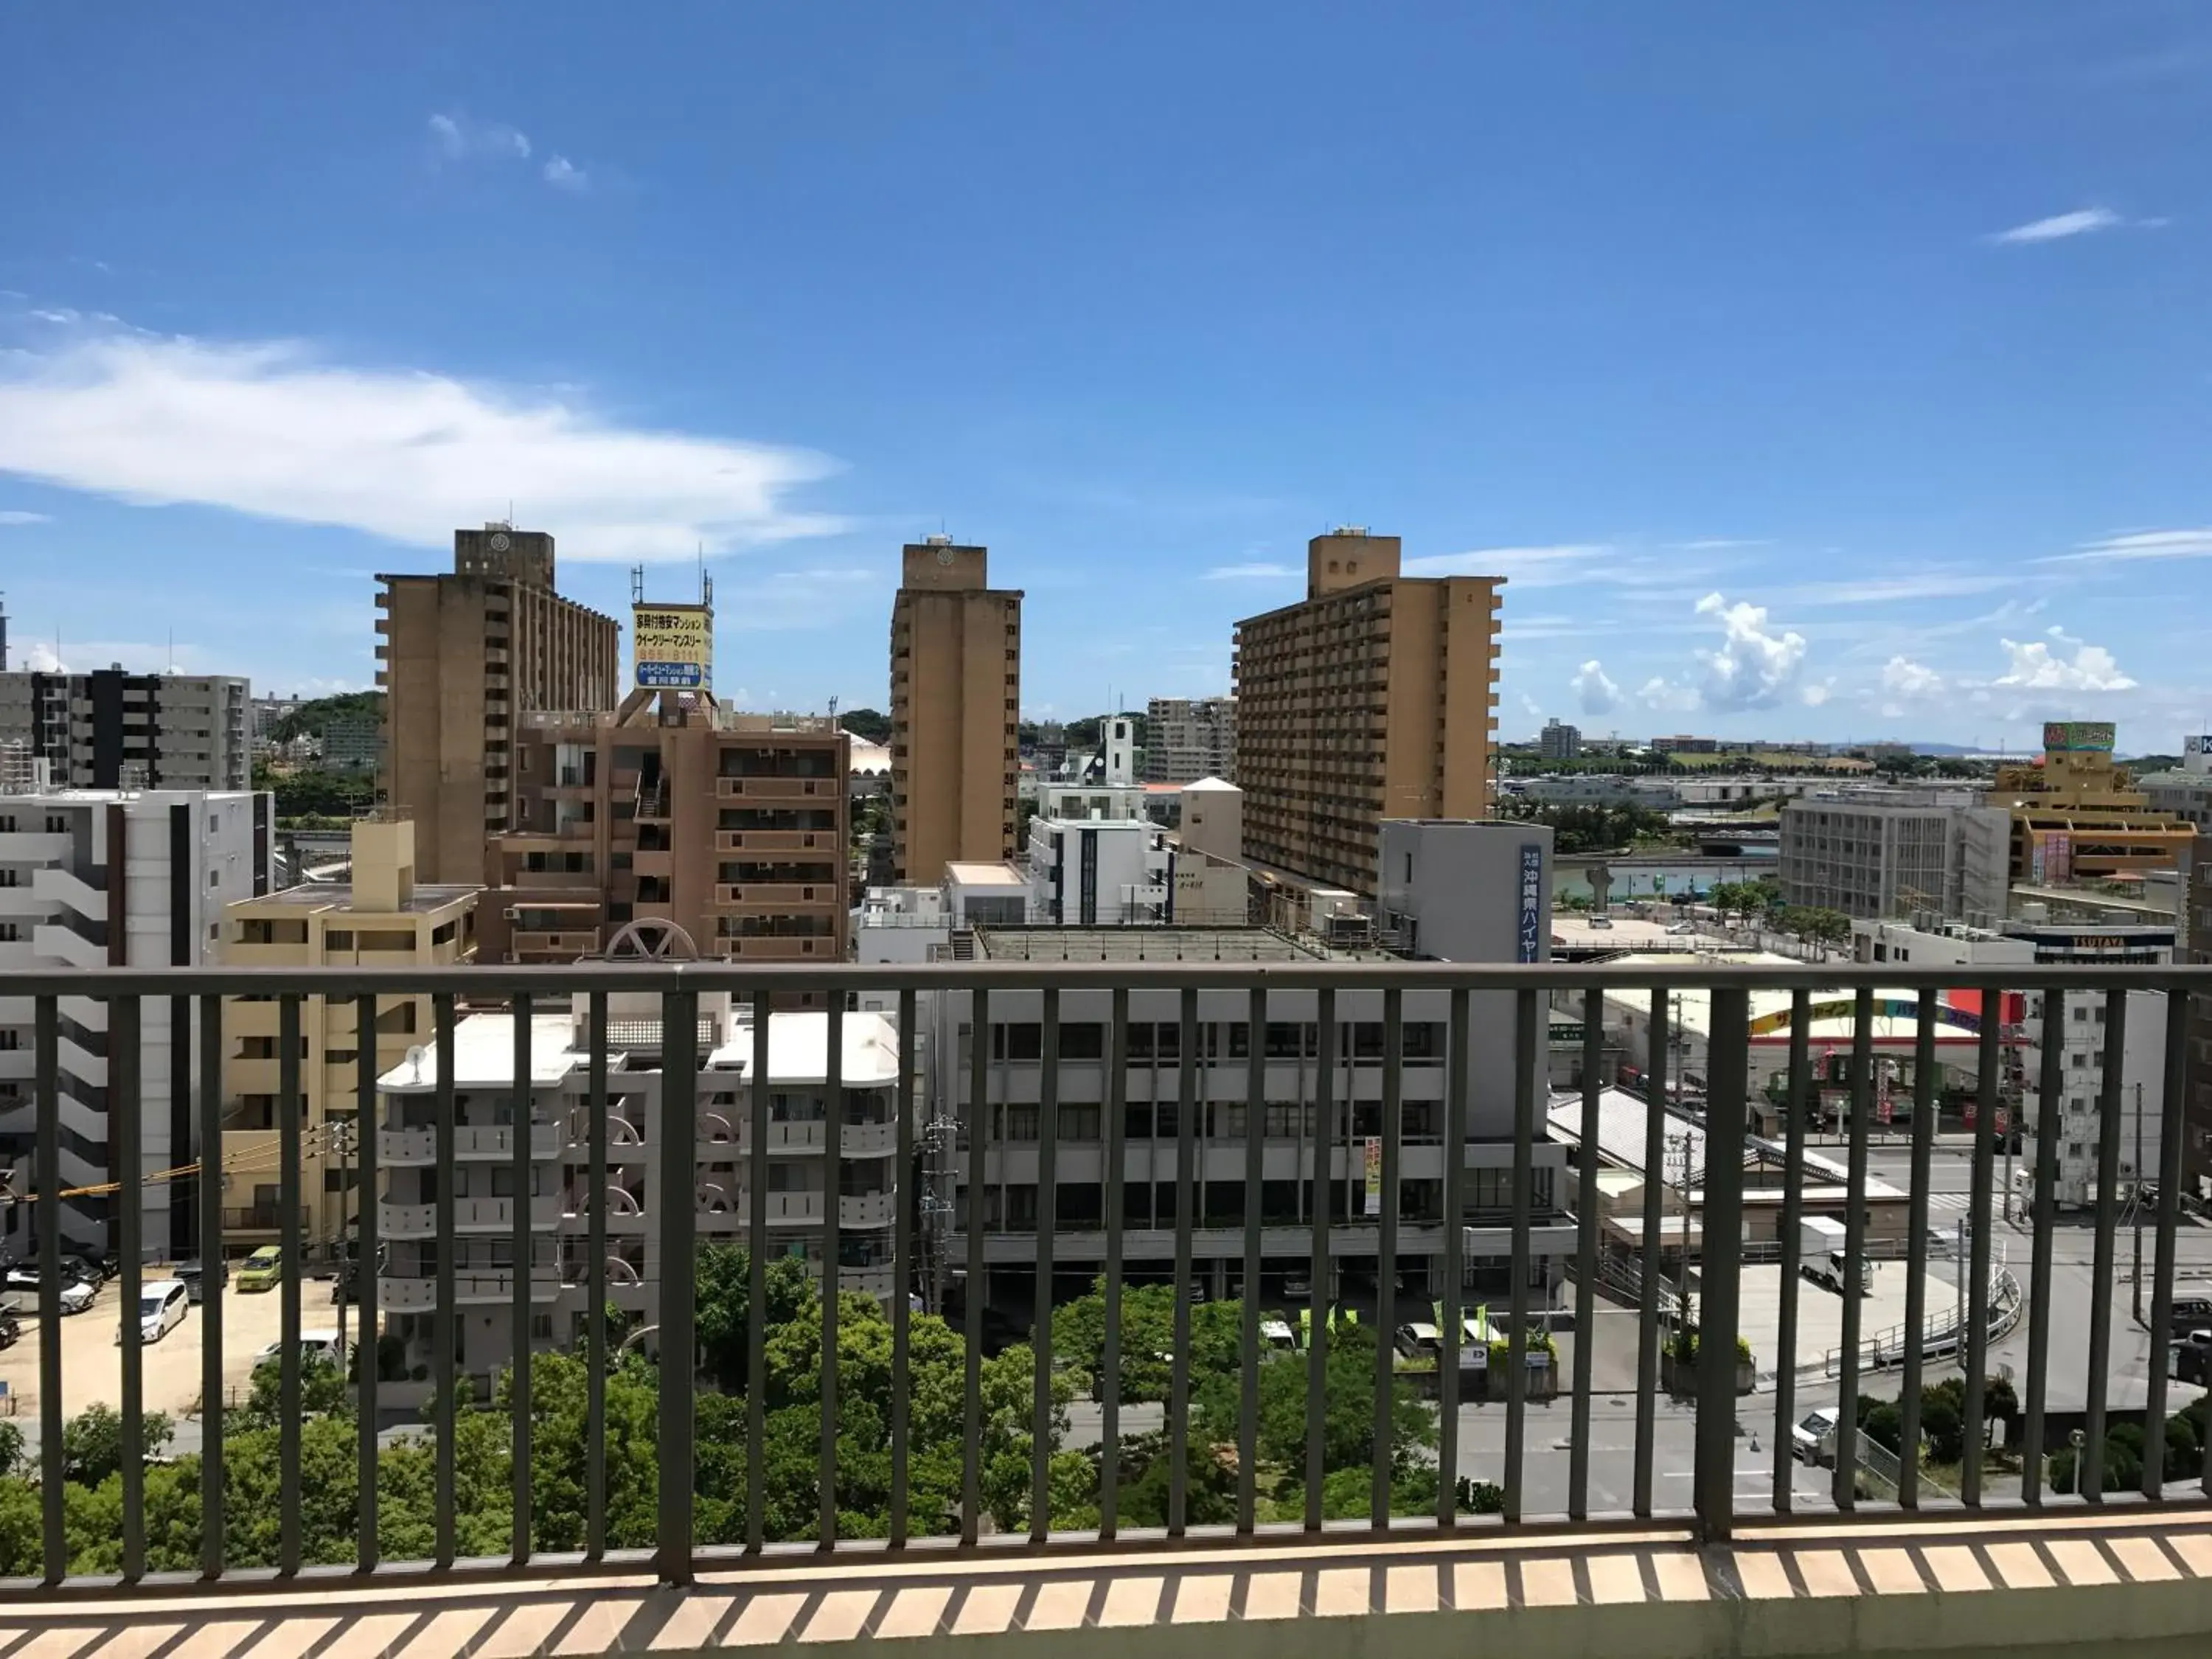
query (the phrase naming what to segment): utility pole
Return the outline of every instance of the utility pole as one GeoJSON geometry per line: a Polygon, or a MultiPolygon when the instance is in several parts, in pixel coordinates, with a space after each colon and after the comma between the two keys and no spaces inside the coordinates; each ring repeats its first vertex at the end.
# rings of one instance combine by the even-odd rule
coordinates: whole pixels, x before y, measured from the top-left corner
{"type": "Polygon", "coordinates": [[[349,1301],[357,1287],[352,1279],[347,1249],[352,1233],[348,1223],[349,1200],[351,1190],[350,1164],[355,1124],[350,1118],[331,1118],[327,1125],[333,1149],[337,1152],[340,1164],[339,1234],[337,1243],[339,1294],[337,1297],[337,1361],[343,1375],[346,1364],[349,1301]]]}

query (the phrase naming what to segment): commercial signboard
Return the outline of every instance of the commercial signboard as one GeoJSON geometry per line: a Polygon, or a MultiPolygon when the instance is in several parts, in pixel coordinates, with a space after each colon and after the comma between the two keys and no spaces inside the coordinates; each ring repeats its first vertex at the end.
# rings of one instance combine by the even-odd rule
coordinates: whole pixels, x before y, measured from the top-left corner
{"type": "Polygon", "coordinates": [[[711,689],[713,657],[713,611],[707,605],[638,605],[633,608],[633,651],[635,686],[641,689],[711,689]]]}
{"type": "Polygon", "coordinates": [[[2045,724],[2043,743],[2045,752],[2112,752],[2115,745],[2116,728],[2112,722],[2087,721],[2056,721],[2045,724]]]}
{"type": "Polygon", "coordinates": [[[2200,756],[2212,756],[2212,734],[2190,736],[2185,739],[2185,754],[2200,756]]]}
{"type": "Polygon", "coordinates": [[[1524,963],[1538,962],[1541,945],[1540,927],[1543,873],[1541,844],[1526,842],[1520,847],[1520,899],[1517,960],[1524,963]]]}

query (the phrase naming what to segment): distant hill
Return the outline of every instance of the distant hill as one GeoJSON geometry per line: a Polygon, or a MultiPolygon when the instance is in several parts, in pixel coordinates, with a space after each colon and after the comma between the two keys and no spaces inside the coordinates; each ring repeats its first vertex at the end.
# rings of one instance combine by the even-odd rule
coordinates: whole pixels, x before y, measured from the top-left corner
{"type": "Polygon", "coordinates": [[[330,720],[363,714],[380,722],[383,717],[386,694],[378,690],[339,694],[303,702],[278,722],[271,734],[276,742],[289,742],[301,736],[322,737],[330,720]]]}

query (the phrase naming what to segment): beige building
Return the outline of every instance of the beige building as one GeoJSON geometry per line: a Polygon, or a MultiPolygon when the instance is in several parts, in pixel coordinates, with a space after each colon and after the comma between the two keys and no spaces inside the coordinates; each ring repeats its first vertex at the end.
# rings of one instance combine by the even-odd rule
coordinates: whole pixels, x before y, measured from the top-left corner
{"type": "Polygon", "coordinates": [[[739,714],[717,706],[710,693],[639,690],[611,713],[526,714],[517,732],[515,822],[491,847],[495,890],[486,896],[483,950],[486,961],[563,963],[602,951],[614,930],[631,922],[665,921],[683,929],[702,956],[744,962],[842,961],[848,931],[847,880],[848,735],[825,716],[739,714]]]}
{"type": "MultiPolygon", "coordinates": [[[[307,884],[226,906],[222,954],[226,967],[447,966],[475,957],[478,886],[417,884],[413,823],[402,819],[358,820],[352,828],[350,884],[307,884]]],[[[279,1006],[275,1000],[230,1000],[224,1009],[224,1235],[243,1245],[274,1240],[282,1226],[278,1181],[279,1006]]],[[[313,1243],[336,1239],[354,1212],[344,1199],[342,1166],[359,1151],[349,1143],[357,1103],[359,1029],[355,1001],[309,997],[303,1000],[301,1018],[304,1236],[313,1243]]],[[[432,1041],[428,996],[383,998],[373,1035],[380,1074],[402,1063],[410,1048],[432,1041]]]]}
{"type": "Polygon", "coordinates": [[[428,882],[477,882],[486,880],[486,841],[508,828],[515,781],[510,763],[515,720],[537,709],[611,710],[617,702],[620,674],[618,624],[611,619],[556,592],[554,538],[495,522],[480,531],[456,530],[453,574],[380,575],[377,684],[387,690],[382,781],[387,799],[416,824],[421,872],[428,882]]]}
{"type": "Polygon", "coordinates": [[[988,549],[933,538],[902,548],[902,581],[895,601],[891,630],[893,861],[898,882],[933,885],[952,861],[999,862],[1014,856],[1020,669],[1020,592],[988,586],[988,549]]]}
{"type": "Polygon", "coordinates": [[[1152,698],[1147,708],[1144,776],[1148,782],[1186,783],[1206,778],[1235,781],[1237,701],[1233,696],[1198,699],[1152,698]]]}
{"type": "Polygon", "coordinates": [[[1347,527],[1310,542],[1308,595],[1304,601],[1239,623],[1237,632],[1237,783],[1243,792],[1243,853],[1248,859],[1311,882],[1370,896],[1375,892],[1378,825],[1383,818],[1485,818],[1493,811],[1499,577],[1462,576],[1422,579],[1401,575],[1401,540],[1347,527]]]}

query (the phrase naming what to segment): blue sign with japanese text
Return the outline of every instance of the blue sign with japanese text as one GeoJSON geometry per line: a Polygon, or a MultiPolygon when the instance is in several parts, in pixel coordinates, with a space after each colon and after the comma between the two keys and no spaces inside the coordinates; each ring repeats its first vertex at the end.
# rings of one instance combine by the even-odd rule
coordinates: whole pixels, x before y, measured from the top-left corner
{"type": "Polygon", "coordinates": [[[1542,869],[1542,848],[1540,843],[1523,844],[1520,850],[1520,902],[1518,945],[1518,960],[1523,963],[1538,962],[1541,942],[1540,927],[1542,869]]]}

